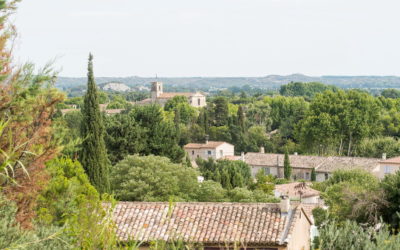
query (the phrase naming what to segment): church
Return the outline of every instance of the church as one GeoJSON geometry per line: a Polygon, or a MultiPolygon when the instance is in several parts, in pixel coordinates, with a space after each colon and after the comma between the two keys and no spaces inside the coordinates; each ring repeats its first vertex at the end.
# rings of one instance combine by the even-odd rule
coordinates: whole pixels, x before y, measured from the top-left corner
{"type": "Polygon", "coordinates": [[[166,102],[176,96],[183,96],[187,97],[189,104],[194,107],[198,108],[206,106],[206,96],[199,92],[192,93],[176,92],[170,92],[164,93],[163,90],[163,83],[161,82],[152,82],[151,85],[151,98],[146,99],[137,103],[137,104],[142,105],[153,103],[156,103],[162,105],[160,106],[164,106],[166,102]]]}

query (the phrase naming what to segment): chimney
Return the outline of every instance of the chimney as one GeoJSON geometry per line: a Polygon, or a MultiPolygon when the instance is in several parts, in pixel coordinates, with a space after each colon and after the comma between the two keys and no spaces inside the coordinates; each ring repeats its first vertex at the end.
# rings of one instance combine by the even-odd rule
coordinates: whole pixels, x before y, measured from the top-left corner
{"type": "Polygon", "coordinates": [[[284,195],[282,195],[281,198],[280,205],[280,209],[282,214],[287,214],[289,212],[290,208],[290,200],[288,196],[284,195]]]}
{"type": "Polygon", "coordinates": [[[260,153],[264,154],[265,152],[265,151],[264,147],[260,147],[260,153]]]}
{"type": "Polygon", "coordinates": [[[241,152],[241,161],[245,162],[245,153],[243,152],[241,152]]]}
{"type": "Polygon", "coordinates": [[[299,154],[297,152],[293,152],[295,153],[293,154],[297,156],[299,154]]]}
{"type": "Polygon", "coordinates": [[[205,138],[205,144],[208,144],[209,140],[209,135],[206,135],[205,138]]]}
{"type": "Polygon", "coordinates": [[[382,154],[382,159],[385,160],[386,160],[387,156],[387,154],[385,153],[382,154]]]}

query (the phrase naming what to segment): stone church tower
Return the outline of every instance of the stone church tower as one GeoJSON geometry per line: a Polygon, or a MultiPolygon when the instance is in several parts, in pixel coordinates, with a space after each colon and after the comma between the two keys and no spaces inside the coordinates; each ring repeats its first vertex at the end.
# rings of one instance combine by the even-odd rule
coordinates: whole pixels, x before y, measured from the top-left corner
{"type": "Polygon", "coordinates": [[[151,90],[151,98],[154,102],[162,93],[163,95],[163,86],[162,82],[152,82],[151,85],[152,83],[151,90]]]}

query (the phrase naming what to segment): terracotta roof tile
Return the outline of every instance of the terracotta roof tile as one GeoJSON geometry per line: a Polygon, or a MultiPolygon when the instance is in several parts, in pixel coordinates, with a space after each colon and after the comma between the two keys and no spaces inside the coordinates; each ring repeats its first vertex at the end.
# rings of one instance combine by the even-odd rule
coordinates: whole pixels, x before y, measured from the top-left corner
{"type": "Polygon", "coordinates": [[[183,96],[190,97],[196,95],[196,93],[187,93],[181,92],[183,93],[177,92],[166,92],[168,93],[163,93],[158,96],[157,98],[160,99],[168,99],[172,98],[176,96],[183,96]]]}
{"type": "Polygon", "coordinates": [[[384,163],[395,164],[400,164],[400,156],[398,157],[396,157],[385,160],[381,160],[380,163],[384,163]]]}
{"type": "MultiPolygon", "coordinates": [[[[289,158],[292,168],[303,168],[310,169],[315,168],[319,172],[332,172],[339,169],[363,169],[368,171],[372,171],[379,163],[380,159],[376,158],[347,157],[329,156],[330,157],[318,156],[293,155],[290,155],[289,158]]],[[[247,153],[245,156],[245,162],[253,166],[269,166],[273,167],[278,165],[283,168],[284,160],[284,154],[279,154],[247,153]]]]}
{"type": "Polygon", "coordinates": [[[299,197],[300,197],[300,191],[302,192],[301,196],[305,198],[307,197],[318,196],[320,195],[320,192],[316,190],[311,188],[307,182],[304,186],[299,186],[303,183],[298,182],[294,182],[292,183],[275,185],[275,190],[277,191],[282,195],[284,194],[289,196],[290,198],[299,197]]]}
{"type": "MultiPolygon", "coordinates": [[[[119,202],[114,209],[112,213],[113,219],[116,225],[116,231],[117,235],[121,241],[134,240],[147,242],[155,240],[165,240],[165,241],[182,239],[188,242],[193,242],[206,244],[217,243],[231,244],[236,242],[240,242],[248,245],[255,244],[284,245],[284,242],[288,235],[289,229],[293,227],[290,218],[291,214],[284,214],[280,212],[279,204],[263,203],[176,203],[171,206],[166,202],[119,202]]],[[[293,211],[293,216],[297,213],[296,207],[293,211]]]]}
{"type": "Polygon", "coordinates": [[[227,155],[222,158],[223,159],[230,160],[234,161],[241,160],[241,156],[229,155],[227,155]]]}
{"type": "Polygon", "coordinates": [[[225,143],[229,144],[229,143],[221,141],[210,141],[207,143],[190,143],[185,145],[184,148],[191,149],[204,149],[215,148],[225,143]]]}

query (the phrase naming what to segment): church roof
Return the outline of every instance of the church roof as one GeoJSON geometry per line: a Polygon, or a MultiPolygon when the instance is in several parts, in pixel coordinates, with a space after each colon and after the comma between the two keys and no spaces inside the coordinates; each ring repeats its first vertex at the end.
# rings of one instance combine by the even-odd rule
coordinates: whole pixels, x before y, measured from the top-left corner
{"type": "Polygon", "coordinates": [[[177,92],[170,92],[166,93],[163,93],[158,96],[158,99],[170,99],[176,96],[184,96],[190,98],[188,97],[197,96],[204,96],[200,93],[193,93],[177,92]]]}

